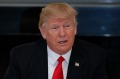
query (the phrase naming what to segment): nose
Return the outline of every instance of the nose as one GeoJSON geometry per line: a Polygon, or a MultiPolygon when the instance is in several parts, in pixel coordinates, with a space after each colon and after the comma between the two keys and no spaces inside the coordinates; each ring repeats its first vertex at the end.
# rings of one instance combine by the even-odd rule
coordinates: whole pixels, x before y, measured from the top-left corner
{"type": "Polygon", "coordinates": [[[64,37],[66,33],[64,28],[62,26],[60,29],[59,35],[62,37],[64,37]]]}

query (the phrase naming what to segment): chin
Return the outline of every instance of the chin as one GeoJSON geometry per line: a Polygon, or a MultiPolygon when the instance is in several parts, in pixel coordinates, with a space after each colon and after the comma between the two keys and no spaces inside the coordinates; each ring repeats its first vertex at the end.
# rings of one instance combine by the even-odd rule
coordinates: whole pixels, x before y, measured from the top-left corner
{"type": "Polygon", "coordinates": [[[71,49],[61,49],[61,52],[65,54],[66,53],[71,49]]]}

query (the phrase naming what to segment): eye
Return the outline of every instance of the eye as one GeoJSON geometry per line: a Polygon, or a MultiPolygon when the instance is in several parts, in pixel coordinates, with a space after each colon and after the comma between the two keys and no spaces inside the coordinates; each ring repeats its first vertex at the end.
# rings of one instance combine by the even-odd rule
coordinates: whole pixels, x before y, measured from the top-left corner
{"type": "Polygon", "coordinates": [[[55,25],[51,27],[52,30],[56,30],[60,27],[56,25],[55,25]]]}
{"type": "Polygon", "coordinates": [[[52,29],[57,29],[59,27],[52,27],[52,29]]]}
{"type": "Polygon", "coordinates": [[[70,27],[70,25],[65,26],[68,27],[70,27]]]}
{"type": "Polygon", "coordinates": [[[65,28],[68,28],[72,25],[64,25],[65,28]]]}

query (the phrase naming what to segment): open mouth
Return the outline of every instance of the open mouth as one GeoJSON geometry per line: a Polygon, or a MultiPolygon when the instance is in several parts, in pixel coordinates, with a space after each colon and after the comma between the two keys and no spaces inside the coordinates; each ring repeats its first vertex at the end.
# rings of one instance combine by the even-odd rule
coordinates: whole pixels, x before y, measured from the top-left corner
{"type": "Polygon", "coordinates": [[[58,43],[63,45],[64,44],[65,44],[69,41],[67,40],[61,40],[63,41],[59,41],[58,43]]]}

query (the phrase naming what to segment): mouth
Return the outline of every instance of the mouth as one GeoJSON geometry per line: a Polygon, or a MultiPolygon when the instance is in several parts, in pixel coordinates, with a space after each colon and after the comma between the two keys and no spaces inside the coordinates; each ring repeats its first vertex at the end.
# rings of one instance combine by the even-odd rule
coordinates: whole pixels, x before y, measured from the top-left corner
{"type": "Polygon", "coordinates": [[[61,45],[65,45],[68,41],[69,40],[64,40],[57,42],[61,45]]]}

